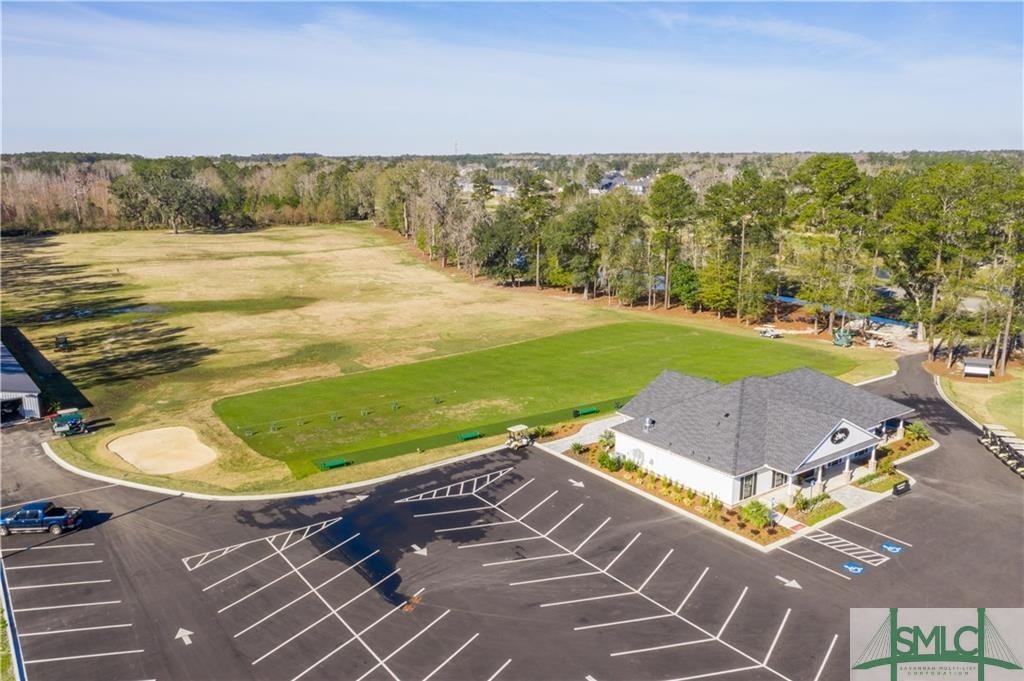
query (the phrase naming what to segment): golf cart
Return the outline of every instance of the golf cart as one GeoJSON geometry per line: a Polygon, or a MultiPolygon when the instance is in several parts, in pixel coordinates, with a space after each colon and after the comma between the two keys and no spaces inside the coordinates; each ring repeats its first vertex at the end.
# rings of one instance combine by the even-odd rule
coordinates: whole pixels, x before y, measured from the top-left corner
{"type": "Polygon", "coordinates": [[[775,328],[771,326],[765,326],[759,330],[759,336],[770,339],[777,339],[782,337],[783,335],[780,331],[775,328]]]}
{"type": "Polygon", "coordinates": [[[844,328],[838,328],[833,333],[833,345],[840,347],[851,347],[853,344],[852,332],[844,328]]]}
{"type": "Polygon", "coordinates": [[[57,412],[57,414],[53,417],[51,426],[54,434],[64,437],[77,434],[83,434],[88,432],[83,416],[77,409],[64,409],[57,412]]]}
{"type": "Polygon", "coordinates": [[[534,441],[530,434],[529,427],[522,424],[507,427],[507,432],[506,447],[516,450],[531,445],[534,441]]]}

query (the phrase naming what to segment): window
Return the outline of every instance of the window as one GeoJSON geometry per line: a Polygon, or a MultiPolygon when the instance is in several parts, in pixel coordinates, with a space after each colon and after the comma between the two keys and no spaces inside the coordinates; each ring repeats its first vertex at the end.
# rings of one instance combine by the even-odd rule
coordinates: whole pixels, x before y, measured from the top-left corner
{"type": "Polygon", "coordinates": [[[788,477],[786,474],[776,471],[772,471],[772,488],[776,488],[788,483],[788,477]]]}
{"type": "Polygon", "coordinates": [[[752,473],[742,477],[740,481],[741,485],[740,495],[740,499],[746,499],[752,496],[756,493],[756,483],[757,473],[752,473]]]}

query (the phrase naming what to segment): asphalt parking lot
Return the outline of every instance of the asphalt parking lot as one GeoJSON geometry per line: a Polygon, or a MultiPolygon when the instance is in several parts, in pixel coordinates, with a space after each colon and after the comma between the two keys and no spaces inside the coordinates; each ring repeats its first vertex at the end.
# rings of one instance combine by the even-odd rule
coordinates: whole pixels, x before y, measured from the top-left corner
{"type": "Polygon", "coordinates": [[[67,473],[40,454],[38,430],[4,431],[2,503],[5,507],[44,497],[88,508],[92,523],[62,537],[23,534],[3,540],[3,560],[29,680],[76,677],[84,681],[162,679],[513,680],[574,679],[647,681],[713,678],[813,681],[849,678],[849,607],[1022,605],[1024,550],[1020,481],[973,441],[973,436],[909,377],[871,386],[906,401],[915,398],[943,448],[904,466],[918,481],[910,495],[883,501],[765,556],[542,451],[499,451],[356,492],[264,502],[207,502],[105,485],[67,473]]]}

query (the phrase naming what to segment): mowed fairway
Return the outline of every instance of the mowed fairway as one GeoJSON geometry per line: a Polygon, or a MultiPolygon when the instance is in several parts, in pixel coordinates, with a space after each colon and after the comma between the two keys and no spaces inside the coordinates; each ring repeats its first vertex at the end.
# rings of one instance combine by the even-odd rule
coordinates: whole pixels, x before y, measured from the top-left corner
{"type": "Polygon", "coordinates": [[[573,407],[599,405],[603,412],[614,410],[614,404],[629,398],[665,368],[726,382],[749,375],[768,375],[806,365],[836,376],[850,370],[855,362],[838,354],[794,344],[770,343],[761,339],[655,322],[628,322],[587,329],[489,349],[231,397],[215,402],[214,410],[234,432],[261,454],[286,461],[298,477],[316,471],[314,460],[340,456],[357,464],[411,451],[455,443],[458,432],[476,430],[488,435],[500,434],[505,426],[520,422],[535,426],[569,419],[573,407]]]}

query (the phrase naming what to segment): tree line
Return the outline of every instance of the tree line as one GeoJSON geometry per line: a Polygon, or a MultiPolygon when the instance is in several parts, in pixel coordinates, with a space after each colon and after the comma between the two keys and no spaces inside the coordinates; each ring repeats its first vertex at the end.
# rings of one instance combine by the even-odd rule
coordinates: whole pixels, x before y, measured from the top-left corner
{"type": "Polygon", "coordinates": [[[1,226],[4,234],[84,229],[153,228],[231,230],[260,226],[365,219],[402,234],[441,266],[452,266],[508,284],[559,287],[618,304],[704,309],[750,321],[772,318],[779,311],[769,296],[792,295],[812,302],[812,310],[831,329],[846,314],[885,314],[917,323],[934,356],[969,337],[983,340],[984,353],[1005,365],[1010,339],[1020,332],[1015,317],[1024,287],[1024,157],[1018,153],[910,154],[683,154],[600,156],[496,155],[437,158],[217,157],[151,159],[108,154],[28,154],[3,157],[1,226]],[[587,190],[610,168],[655,179],[644,197],[621,188],[596,197],[587,190]],[[516,197],[500,200],[494,196],[492,180],[511,181],[516,197]],[[467,193],[459,172],[473,181],[467,193]]]}

